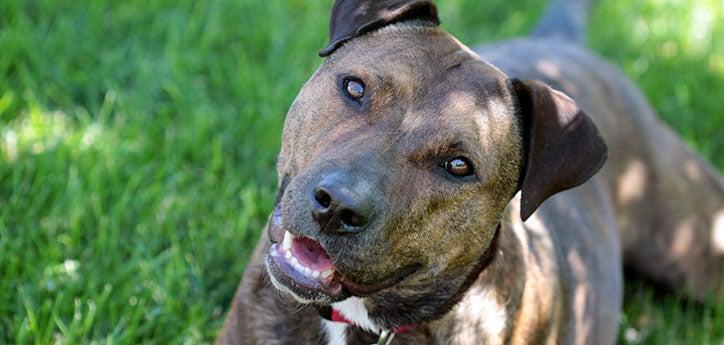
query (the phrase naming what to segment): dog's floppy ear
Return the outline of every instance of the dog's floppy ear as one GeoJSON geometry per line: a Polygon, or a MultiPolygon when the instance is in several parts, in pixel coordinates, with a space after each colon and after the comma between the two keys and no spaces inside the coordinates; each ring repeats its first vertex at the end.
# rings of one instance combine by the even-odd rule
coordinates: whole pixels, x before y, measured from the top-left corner
{"type": "Polygon", "coordinates": [[[582,111],[574,101],[564,94],[538,81],[526,81],[512,80],[512,88],[517,101],[522,125],[524,153],[524,159],[520,182],[521,196],[521,217],[524,221],[549,197],[557,193],[577,186],[585,182],[601,169],[607,157],[607,148],[592,120],[582,111]]]}
{"type": "Polygon", "coordinates": [[[323,57],[330,55],[346,41],[387,25],[407,20],[421,20],[429,22],[435,25],[439,25],[439,21],[436,8],[432,1],[410,0],[336,0],[333,6],[330,21],[329,44],[318,53],[323,57]]]}

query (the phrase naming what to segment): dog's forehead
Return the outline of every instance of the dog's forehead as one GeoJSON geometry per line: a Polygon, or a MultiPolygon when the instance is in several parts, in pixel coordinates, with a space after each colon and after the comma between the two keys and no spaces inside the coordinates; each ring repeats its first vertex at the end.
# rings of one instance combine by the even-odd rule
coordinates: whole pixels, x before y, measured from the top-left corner
{"type": "Polygon", "coordinates": [[[330,69],[341,70],[348,68],[358,68],[382,75],[389,75],[404,83],[427,82],[431,80],[439,81],[442,76],[454,73],[453,69],[461,67],[469,72],[474,72],[472,76],[481,80],[499,81],[507,79],[506,75],[501,71],[488,63],[481,60],[479,56],[448,33],[440,28],[434,27],[416,26],[403,23],[389,26],[364,36],[349,41],[327,60],[326,64],[330,69]]]}
{"type": "Polygon", "coordinates": [[[467,127],[462,129],[450,128],[457,132],[463,132],[471,127],[470,121],[479,124],[480,114],[494,112],[506,107],[507,101],[507,76],[501,71],[485,61],[451,35],[440,28],[400,24],[387,27],[350,41],[329,58],[324,68],[331,73],[360,73],[367,77],[382,80],[394,88],[394,101],[407,107],[400,130],[415,130],[423,126],[440,128],[467,127]],[[468,115],[477,119],[462,119],[461,115],[468,115]]]}

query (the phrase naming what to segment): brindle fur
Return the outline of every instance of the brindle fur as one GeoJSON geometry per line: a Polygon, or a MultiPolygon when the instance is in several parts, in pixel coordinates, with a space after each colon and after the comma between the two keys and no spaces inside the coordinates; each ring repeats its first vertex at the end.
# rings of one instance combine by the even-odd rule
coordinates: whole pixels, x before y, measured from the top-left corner
{"type": "MultiPolygon", "coordinates": [[[[724,218],[724,184],[716,171],[690,151],[675,134],[660,122],[638,90],[621,72],[564,35],[538,36],[479,48],[478,56],[440,28],[420,22],[394,23],[351,39],[335,49],[305,85],[292,106],[285,122],[278,174],[289,182],[280,198],[285,229],[320,240],[339,270],[359,284],[372,284],[391,279],[404,267],[415,267],[415,272],[393,286],[364,296],[371,319],[382,325],[418,324],[417,329],[397,336],[393,344],[614,344],[622,298],[622,268],[624,263],[651,279],[699,299],[721,296],[724,249],[715,245],[716,217],[724,218]],[[596,124],[608,146],[610,160],[597,175],[579,187],[555,195],[542,204],[526,222],[521,221],[520,194],[511,199],[519,187],[525,159],[525,129],[521,127],[519,97],[511,87],[511,78],[539,79],[572,97],[596,124]],[[378,192],[374,221],[368,230],[353,236],[321,235],[306,206],[309,186],[331,168],[360,176],[378,192]],[[481,178],[477,183],[458,183],[437,173],[431,158],[452,156],[462,148],[472,159],[481,178]],[[340,95],[340,78],[351,74],[366,81],[371,102],[360,108],[340,95]],[[498,222],[503,222],[493,260],[462,293],[457,293],[489,247],[498,222]]],[[[265,230],[242,279],[217,344],[321,344],[326,338],[317,309],[297,302],[271,285],[263,262],[271,243],[265,230]]],[[[371,344],[376,335],[348,326],[348,344],[371,344]]],[[[556,32],[543,26],[542,33],[556,32]]]]}

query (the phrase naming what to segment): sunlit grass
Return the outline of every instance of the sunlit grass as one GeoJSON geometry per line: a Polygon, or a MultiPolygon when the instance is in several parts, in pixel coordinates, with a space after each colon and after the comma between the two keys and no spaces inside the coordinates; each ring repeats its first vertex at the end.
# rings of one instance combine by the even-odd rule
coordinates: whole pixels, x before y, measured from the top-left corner
{"type": "MultiPolygon", "coordinates": [[[[274,198],[274,166],[284,114],[300,86],[321,61],[315,54],[325,41],[329,1],[261,1],[241,0],[123,2],[96,1],[0,0],[0,217],[0,343],[208,343],[215,334],[274,198]]],[[[719,94],[724,87],[724,60],[721,47],[722,17],[716,1],[642,1],[606,0],[595,13],[590,42],[595,49],[619,65],[641,85],[663,118],[720,168],[724,168],[723,116],[719,94]]],[[[630,285],[621,339],[629,332],[631,343],[722,344],[722,305],[695,306],[669,295],[653,295],[648,285],[630,285]]],[[[504,1],[440,0],[443,26],[470,44],[524,34],[531,27],[545,4],[539,1],[504,1]]]]}
{"type": "Polygon", "coordinates": [[[694,147],[710,159],[721,170],[724,166],[724,114],[720,94],[724,84],[724,46],[722,42],[724,28],[721,2],[714,0],[683,1],[679,0],[648,0],[635,2],[613,1],[602,1],[595,14],[590,42],[591,46],[614,61],[641,86],[665,122],[674,127],[694,147]],[[615,24],[610,23],[612,18],[616,18],[615,24]]]}

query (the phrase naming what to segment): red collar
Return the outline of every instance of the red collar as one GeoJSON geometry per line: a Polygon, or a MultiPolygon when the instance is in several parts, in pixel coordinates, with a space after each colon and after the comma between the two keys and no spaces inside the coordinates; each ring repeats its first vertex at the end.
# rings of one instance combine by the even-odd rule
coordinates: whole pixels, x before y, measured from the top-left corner
{"type": "MultiPolygon", "coordinates": [[[[332,308],[330,318],[331,321],[355,325],[354,323],[346,318],[337,310],[332,308]]],[[[409,324],[411,325],[405,325],[393,328],[392,332],[396,334],[403,333],[407,332],[415,328],[415,325],[409,324]]]]}

